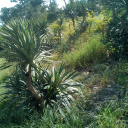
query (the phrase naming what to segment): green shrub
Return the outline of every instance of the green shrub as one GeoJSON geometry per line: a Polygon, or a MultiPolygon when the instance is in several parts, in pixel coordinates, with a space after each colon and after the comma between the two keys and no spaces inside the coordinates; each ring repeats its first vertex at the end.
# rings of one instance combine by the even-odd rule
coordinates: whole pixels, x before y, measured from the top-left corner
{"type": "Polygon", "coordinates": [[[65,63],[68,67],[73,68],[85,67],[91,64],[91,63],[98,62],[105,60],[106,56],[106,49],[104,44],[102,42],[101,44],[100,38],[101,40],[101,36],[97,35],[98,36],[93,36],[90,40],[89,39],[87,43],[83,44],[76,49],[75,51],[67,53],[64,54],[64,59],[65,63]]]}
{"type": "MultiPolygon", "coordinates": [[[[107,43],[108,47],[108,49],[112,51],[110,55],[113,59],[118,60],[121,58],[125,57],[126,56],[127,58],[128,52],[128,35],[124,29],[123,30],[121,23],[120,25],[120,21],[119,23],[114,22],[114,23],[112,22],[109,24],[110,28],[108,29],[112,31],[108,31],[107,36],[106,34],[106,38],[104,42],[107,43]]],[[[117,19],[114,20],[118,21],[117,19]]]]}
{"type": "Polygon", "coordinates": [[[72,107],[71,102],[72,101],[76,102],[72,95],[73,94],[79,95],[83,95],[79,88],[77,88],[75,87],[83,86],[82,84],[75,82],[72,79],[78,75],[79,74],[75,72],[77,71],[72,72],[68,71],[70,70],[64,71],[64,67],[62,64],[59,69],[60,70],[58,70],[53,67],[50,71],[46,68],[47,69],[43,69],[39,68],[37,71],[37,69],[33,72],[32,79],[32,84],[39,92],[43,98],[44,99],[42,103],[34,97],[30,91],[26,88],[25,80],[25,76],[23,72],[19,70],[20,71],[15,71],[11,76],[7,77],[7,81],[4,83],[3,88],[5,88],[5,91],[0,94],[0,102],[8,101],[5,108],[0,112],[0,114],[3,113],[9,109],[11,111],[8,116],[11,118],[14,115],[22,109],[30,111],[37,111],[43,113],[44,113],[45,108],[50,107],[51,109],[56,108],[56,112],[62,113],[60,114],[64,117],[66,116],[62,110],[62,108],[65,108],[66,111],[70,111],[72,107]]]}

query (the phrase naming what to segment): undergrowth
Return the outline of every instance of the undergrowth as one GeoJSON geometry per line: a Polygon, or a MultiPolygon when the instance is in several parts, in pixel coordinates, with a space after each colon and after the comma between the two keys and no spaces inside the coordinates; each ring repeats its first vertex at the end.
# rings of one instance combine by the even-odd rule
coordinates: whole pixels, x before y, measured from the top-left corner
{"type": "Polygon", "coordinates": [[[86,67],[93,63],[98,62],[106,61],[105,60],[107,57],[106,52],[106,48],[104,44],[100,41],[101,37],[100,35],[94,35],[91,40],[88,40],[88,41],[84,43],[79,45],[74,51],[66,53],[64,53],[64,62],[66,63],[67,67],[73,68],[77,69],[81,67],[86,67]]]}
{"type": "MultiPolygon", "coordinates": [[[[22,109],[14,116],[10,119],[8,118],[9,110],[6,110],[0,117],[0,127],[5,128],[10,128],[8,127],[14,128],[18,127],[23,128],[80,128],[124,128],[128,127],[128,85],[127,81],[128,75],[128,67],[125,61],[113,61],[109,55],[109,49],[102,43],[103,37],[105,33],[105,29],[107,24],[111,18],[104,24],[103,13],[101,16],[101,20],[96,17],[92,18],[93,22],[90,25],[84,33],[76,33],[73,29],[72,24],[70,19],[69,22],[64,22],[65,28],[61,29],[62,37],[59,36],[59,27],[53,23],[54,28],[55,32],[52,38],[54,42],[53,46],[55,50],[53,60],[58,61],[62,61],[66,64],[66,69],[75,69],[79,72],[81,72],[81,75],[74,79],[83,84],[88,88],[82,88],[83,93],[87,96],[85,97],[86,103],[81,101],[78,97],[73,95],[74,99],[78,100],[78,102],[84,109],[83,111],[79,110],[74,104],[72,111],[68,112],[62,108],[67,118],[65,121],[64,117],[58,112],[54,112],[56,110],[47,108],[44,114],[40,114],[35,111],[34,112],[28,109],[22,109]],[[97,25],[94,21],[94,19],[97,19],[97,25]],[[69,28],[69,23],[72,27],[69,28]],[[102,37],[100,34],[97,33],[102,33],[102,37]],[[61,41],[58,41],[61,37],[61,41]],[[89,29],[91,29],[90,34],[89,29]],[[77,38],[73,38],[76,36],[77,38]]],[[[10,74],[10,69],[0,71],[0,81],[6,81],[5,77],[10,74]]],[[[4,108],[6,108],[6,106],[10,101],[6,100],[0,103],[0,112],[4,108]]],[[[0,64],[4,63],[6,59],[0,59],[0,64]]],[[[57,68],[59,64],[54,63],[57,68]]],[[[90,16],[91,18],[91,14],[87,14],[90,16]]],[[[2,93],[3,89],[0,90],[2,93]]]]}

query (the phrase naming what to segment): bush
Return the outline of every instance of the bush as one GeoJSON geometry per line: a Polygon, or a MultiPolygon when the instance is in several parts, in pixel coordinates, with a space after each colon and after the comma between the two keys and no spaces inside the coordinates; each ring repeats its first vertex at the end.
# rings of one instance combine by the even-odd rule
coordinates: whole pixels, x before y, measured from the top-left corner
{"type": "MultiPolygon", "coordinates": [[[[119,59],[128,55],[128,35],[124,29],[122,27],[120,23],[112,22],[109,24],[110,28],[109,28],[110,30],[107,34],[105,42],[107,43],[109,50],[110,50],[112,51],[110,55],[110,56],[116,60],[120,60],[119,59]]],[[[116,20],[118,21],[117,18],[116,20]]]]}
{"type": "Polygon", "coordinates": [[[57,70],[53,67],[49,72],[47,68],[45,69],[39,69],[33,72],[32,81],[33,86],[37,89],[42,96],[44,100],[45,101],[41,102],[35,98],[32,94],[26,87],[25,81],[25,77],[24,73],[19,70],[14,72],[11,76],[9,76],[7,80],[4,84],[5,91],[0,95],[1,99],[0,101],[4,103],[6,101],[8,101],[5,108],[1,111],[1,113],[9,109],[11,111],[9,114],[10,119],[13,115],[14,115],[20,110],[24,108],[24,110],[26,109],[29,111],[36,111],[44,113],[45,108],[50,107],[51,109],[55,109],[56,107],[56,111],[54,112],[60,112],[65,119],[64,111],[63,113],[62,108],[65,108],[65,110],[70,111],[71,107],[72,106],[70,101],[74,101],[76,103],[75,99],[73,98],[72,94],[81,95],[83,95],[80,89],[79,89],[75,87],[83,86],[82,84],[75,82],[74,82],[71,80],[79,74],[75,72],[77,71],[72,72],[68,71],[64,71],[64,67],[62,64],[59,69],[60,70],[57,70]]]}
{"type": "Polygon", "coordinates": [[[106,49],[104,44],[100,41],[101,38],[98,34],[97,36],[93,36],[92,39],[90,39],[87,43],[83,44],[78,48],[74,51],[70,53],[69,51],[69,53],[65,53],[64,56],[65,63],[68,67],[73,68],[85,67],[91,64],[91,63],[98,62],[105,60],[106,56],[106,49]]]}

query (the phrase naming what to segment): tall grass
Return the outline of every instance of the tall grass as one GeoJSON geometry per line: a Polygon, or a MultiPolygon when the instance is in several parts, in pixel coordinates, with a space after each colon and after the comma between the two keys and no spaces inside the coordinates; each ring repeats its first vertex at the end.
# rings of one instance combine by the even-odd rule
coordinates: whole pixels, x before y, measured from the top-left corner
{"type": "Polygon", "coordinates": [[[10,120],[8,120],[6,113],[10,113],[9,112],[8,110],[4,115],[1,115],[4,117],[0,117],[0,127],[3,128],[15,127],[26,128],[82,128],[87,125],[85,124],[89,122],[86,121],[86,113],[75,108],[69,113],[68,112],[64,113],[66,114],[66,121],[59,112],[54,112],[57,110],[54,110],[47,108],[44,113],[43,116],[40,114],[36,112],[32,114],[29,112],[22,109],[19,113],[18,113],[10,120]]]}
{"type": "Polygon", "coordinates": [[[59,113],[54,113],[54,115],[52,110],[49,110],[47,109],[44,115],[45,116],[43,116],[39,118],[39,115],[34,116],[36,117],[33,116],[31,120],[27,123],[26,124],[28,125],[24,125],[28,127],[26,128],[36,128],[34,127],[39,128],[83,128],[86,124],[86,122],[82,119],[85,119],[81,117],[83,116],[81,116],[79,111],[75,109],[70,113],[67,113],[67,120],[66,120],[63,118],[62,117],[59,113]]]}
{"type": "MultiPolygon", "coordinates": [[[[6,70],[0,70],[0,81],[4,80],[6,76],[6,74],[7,76],[9,72],[7,68],[6,70]]],[[[0,67],[1,67],[1,66],[5,61],[5,59],[4,58],[0,58],[0,67]]],[[[0,68],[0,69],[1,69],[1,68],[0,68]]]]}
{"type": "Polygon", "coordinates": [[[126,128],[127,126],[127,124],[123,114],[124,114],[124,110],[123,112],[122,107],[123,104],[120,102],[116,100],[114,100],[107,104],[102,108],[101,109],[99,114],[97,113],[95,117],[96,120],[89,126],[92,128],[92,127],[95,128],[126,128]]]}
{"type": "Polygon", "coordinates": [[[106,50],[105,45],[99,40],[101,40],[101,36],[99,35],[95,35],[93,36],[92,36],[90,40],[87,41],[87,43],[81,44],[80,45],[76,50],[71,52],[65,53],[64,54],[64,60],[66,65],[71,68],[76,68],[76,69],[80,67],[85,67],[91,64],[92,63],[96,62],[100,62],[104,60],[105,60],[106,56],[106,50]]]}
{"type": "MultiPolygon", "coordinates": [[[[8,115],[10,112],[10,110],[5,111],[5,113],[0,116],[0,127],[5,128],[19,128],[17,127],[24,128],[86,128],[84,127],[93,128],[123,128],[128,127],[128,91],[127,87],[128,83],[127,82],[128,66],[125,67],[125,70],[119,72],[117,67],[113,60],[110,62],[113,64],[103,63],[101,64],[102,61],[106,60],[107,57],[106,52],[107,50],[105,45],[101,42],[102,36],[98,35],[100,34],[94,35],[90,35],[92,31],[93,34],[100,33],[104,34],[104,25],[102,29],[103,20],[99,20],[102,22],[97,22],[97,24],[92,24],[90,34],[87,34],[87,31],[82,34],[75,41],[73,35],[71,39],[69,35],[74,34],[74,31],[71,32],[69,29],[69,23],[67,22],[63,23],[68,27],[62,31],[62,39],[61,44],[57,47],[59,52],[55,58],[52,59],[57,60],[61,60],[61,53],[64,51],[69,52],[63,54],[63,59],[67,67],[76,69],[80,67],[86,67],[96,62],[100,62],[99,64],[95,64],[91,66],[91,70],[95,70],[87,75],[85,71],[80,77],[78,77],[79,81],[88,86],[88,90],[83,87],[83,92],[85,91],[87,98],[85,103],[79,101],[79,104],[83,104],[82,105],[86,111],[81,111],[77,108],[74,107],[70,113],[63,111],[67,118],[66,121],[59,112],[54,112],[54,110],[50,110],[47,108],[43,116],[35,111],[34,113],[28,112],[22,108],[11,120],[8,119],[8,115]],[[98,87],[98,90],[100,87],[104,88],[108,86],[114,86],[119,84],[119,90],[114,90],[115,94],[114,92],[109,90],[108,89],[109,93],[97,90],[95,90],[96,96],[95,94],[91,95],[93,93],[94,85],[98,87]],[[116,99],[108,99],[115,95],[116,99]],[[104,97],[108,98],[106,102],[104,99],[104,97]],[[100,96],[99,101],[97,96],[100,96]],[[94,99],[97,98],[98,102],[94,99]],[[123,91],[123,96],[121,95],[123,91]]],[[[10,69],[0,70],[0,81],[5,80],[6,75],[10,74],[10,69]]],[[[10,102],[6,100],[4,102],[0,102],[0,112],[10,102]]],[[[4,63],[5,59],[0,58],[0,65],[4,63]]],[[[4,91],[1,88],[0,91],[4,91]]],[[[55,41],[54,43],[58,44],[55,41]]],[[[2,98],[0,95],[0,99],[2,98]]]]}
{"type": "MultiPolygon", "coordinates": [[[[3,69],[3,71],[1,66],[5,63],[5,60],[6,62],[5,58],[0,58],[0,86],[2,85],[2,81],[6,80],[6,75],[7,77],[10,73],[10,71],[7,67],[7,69],[3,69]]],[[[4,88],[0,87],[0,93],[1,92],[4,90],[2,89],[4,88]]],[[[0,96],[0,98],[1,98],[1,97],[0,96]]]]}
{"type": "Polygon", "coordinates": [[[10,75],[14,69],[12,62],[11,64],[6,64],[8,63],[5,58],[0,58],[0,82],[5,80],[6,78],[6,76],[10,75]]]}

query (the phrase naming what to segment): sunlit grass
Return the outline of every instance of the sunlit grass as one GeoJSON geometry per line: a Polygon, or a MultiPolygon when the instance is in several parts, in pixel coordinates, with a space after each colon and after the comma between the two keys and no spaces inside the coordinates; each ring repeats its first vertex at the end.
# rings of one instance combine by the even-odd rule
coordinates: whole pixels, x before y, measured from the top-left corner
{"type": "Polygon", "coordinates": [[[100,62],[104,60],[105,60],[106,56],[106,49],[104,44],[100,41],[101,37],[100,35],[96,35],[91,38],[93,39],[88,40],[87,43],[82,44],[81,43],[77,49],[71,52],[65,53],[64,56],[64,62],[66,63],[67,67],[74,68],[76,69],[82,67],[87,67],[89,65],[94,63],[95,62],[100,62]]]}
{"type": "MultiPolygon", "coordinates": [[[[6,80],[6,76],[9,76],[11,73],[13,69],[13,68],[10,67],[10,66],[4,69],[4,65],[5,67],[4,63],[6,62],[6,59],[4,58],[0,58],[0,92],[1,94],[4,90],[3,86],[2,88],[1,86],[4,84],[1,82],[6,80]]],[[[2,98],[1,95],[0,98],[2,98]]]]}
{"type": "MultiPolygon", "coordinates": [[[[58,128],[86,128],[84,127],[93,128],[115,128],[126,127],[126,121],[128,116],[127,112],[128,104],[128,100],[127,96],[123,99],[118,99],[118,93],[120,96],[123,89],[119,89],[112,91],[105,91],[106,88],[111,89],[115,89],[115,84],[118,88],[118,82],[117,80],[119,76],[118,62],[111,60],[111,64],[108,64],[108,61],[106,59],[106,48],[104,44],[99,40],[103,37],[100,36],[101,30],[105,30],[101,27],[101,23],[96,24],[92,24],[92,30],[94,35],[89,34],[86,30],[83,34],[82,32],[79,37],[74,41],[74,37],[70,40],[69,35],[74,33],[73,27],[71,25],[71,33],[69,27],[69,21],[63,21],[67,29],[62,30],[62,39],[61,44],[59,44],[57,48],[55,47],[53,55],[55,55],[51,60],[56,61],[51,64],[40,64],[44,67],[49,66],[50,69],[52,66],[58,67],[63,59],[65,63],[70,70],[74,68],[78,69],[82,67],[81,74],[75,80],[87,86],[82,88],[83,93],[86,95],[86,103],[84,103],[79,100],[79,104],[80,104],[84,107],[85,111],[81,111],[74,106],[74,109],[69,113],[63,113],[67,116],[68,122],[63,118],[57,110],[53,115],[52,110],[46,109],[46,114],[42,115],[36,113],[32,114],[29,113],[24,110],[22,110],[14,117],[9,121],[7,115],[10,112],[8,111],[4,114],[3,114],[0,121],[3,121],[3,128],[13,127],[28,128],[45,128],[49,127],[58,128]],[[64,51],[66,52],[62,60],[62,55],[64,51]],[[113,99],[114,95],[117,98],[113,99]],[[99,26],[100,28],[98,28],[98,24],[99,26]],[[108,98],[107,100],[104,98],[108,98]]],[[[11,70],[9,69],[0,70],[0,81],[5,80],[6,76],[9,75],[11,70]]],[[[0,107],[6,107],[7,101],[0,103],[0,107]]],[[[6,60],[0,57],[0,65],[2,65],[6,60]]],[[[120,79],[121,87],[123,87],[123,79],[120,79]]],[[[4,91],[1,87],[0,92],[4,91]]],[[[122,73],[126,76],[126,74],[122,73]]],[[[57,42],[52,42],[55,43],[57,42]]]]}
{"type": "Polygon", "coordinates": [[[5,66],[3,65],[6,61],[5,58],[0,58],[0,81],[4,80],[6,76],[10,74],[10,69],[9,68],[5,69],[2,70],[2,65],[5,66]]]}

